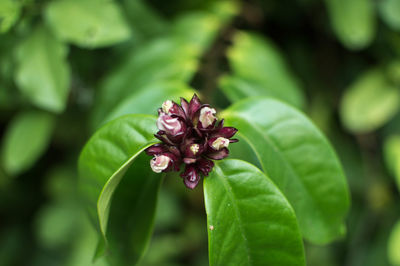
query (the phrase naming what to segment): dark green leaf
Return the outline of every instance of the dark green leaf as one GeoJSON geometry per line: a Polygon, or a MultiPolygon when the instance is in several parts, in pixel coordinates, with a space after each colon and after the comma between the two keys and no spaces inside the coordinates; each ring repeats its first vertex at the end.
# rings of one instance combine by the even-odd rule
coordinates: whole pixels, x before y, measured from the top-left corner
{"type": "Polygon", "coordinates": [[[262,37],[255,34],[243,32],[238,32],[234,37],[233,41],[234,45],[228,50],[228,59],[233,72],[233,78],[223,79],[221,85],[225,93],[230,100],[236,100],[240,97],[259,96],[272,96],[285,101],[297,107],[302,107],[304,103],[304,98],[296,80],[288,69],[282,56],[278,50],[272,42],[262,37]],[[230,96],[231,93],[237,96],[230,96]]]}
{"type": "Polygon", "coordinates": [[[227,159],[216,164],[212,173],[204,181],[204,193],[208,224],[209,246],[209,257],[210,265],[283,265],[287,266],[294,265],[305,265],[304,251],[301,236],[294,211],[283,195],[267,176],[254,166],[243,161],[227,159]]]}
{"type": "MultiPolygon", "coordinates": [[[[119,189],[118,185],[132,163],[145,148],[157,142],[152,134],[156,131],[155,124],[156,120],[154,116],[140,115],[127,115],[108,123],[95,133],[86,145],[81,154],[79,162],[80,188],[88,203],[90,217],[97,225],[104,238],[108,237],[109,232],[107,230],[112,197],[115,191],[129,189],[132,191],[131,199],[123,203],[120,202],[121,195],[116,194],[116,208],[135,208],[135,210],[121,215],[134,215],[135,222],[142,225],[139,227],[130,228],[133,232],[132,234],[138,236],[136,245],[140,246],[141,250],[135,250],[138,254],[142,252],[148,240],[149,235],[143,232],[151,231],[152,223],[145,223],[154,217],[154,205],[151,200],[147,206],[143,200],[145,196],[150,197],[155,197],[156,193],[153,189],[156,189],[161,181],[161,176],[151,177],[148,173],[141,170],[135,171],[126,177],[133,180],[122,182],[139,185],[133,187],[129,186],[125,186],[119,189]],[[147,194],[138,194],[133,192],[136,191],[147,194]],[[141,212],[143,215],[136,215],[141,212]],[[142,186],[139,184],[144,184],[147,186],[142,186]]],[[[110,233],[111,245],[115,236],[112,229],[110,233]]],[[[140,161],[138,166],[132,166],[136,169],[142,167],[142,161],[140,161]]],[[[146,165],[149,168],[148,162],[146,165]]]]}
{"type": "Polygon", "coordinates": [[[32,103],[41,108],[55,112],[61,112],[65,109],[69,87],[69,67],[66,61],[67,47],[62,43],[52,36],[50,32],[42,26],[34,30],[28,38],[23,41],[17,50],[17,56],[18,66],[15,77],[17,85],[20,89],[29,99],[32,103]]]}
{"type": "Polygon", "coordinates": [[[347,89],[343,96],[341,104],[340,112],[343,123],[350,131],[357,133],[365,133],[377,129],[394,116],[399,109],[400,105],[400,91],[388,81],[384,73],[380,69],[376,69],[367,72],[362,75],[347,89]]]}
{"type": "Polygon", "coordinates": [[[153,172],[150,167],[149,162],[151,157],[143,153],[135,159],[135,163],[130,167],[115,192],[110,212],[109,225],[107,233],[107,237],[110,251],[107,257],[112,265],[127,265],[125,266],[135,265],[142,257],[148,246],[153,229],[156,205],[162,179],[162,175],[153,172]]]}
{"type": "Polygon", "coordinates": [[[286,196],[295,210],[303,236],[308,240],[314,243],[327,243],[343,235],[343,228],[342,224],[349,207],[349,198],[346,181],[340,164],[334,151],[329,143],[321,133],[307,118],[294,108],[273,99],[259,98],[241,101],[226,110],[221,116],[226,119],[226,123],[239,129],[238,135],[248,143],[256,154],[265,173],[270,177],[286,196]]]}
{"type": "Polygon", "coordinates": [[[111,0],[58,0],[50,2],[46,9],[45,13],[48,24],[59,38],[65,41],[70,42],[79,46],[92,48],[108,46],[126,40],[130,37],[130,30],[123,16],[120,8],[118,4],[111,0]]]}
{"type": "Polygon", "coordinates": [[[28,111],[17,115],[7,129],[3,142],[2,153],[3,164],[6,171],[12,175],[16,175],[30,168],[40,157],[46,149],[49,144],[54,125],[54,117],[47,113],[36,111],[28,111]]]}
{"type": "Polygon", "coordinates": [[[376,21],[375,17],[374,2],[370,0],[325,0],[330,18],[332,27],[337,37],[347,48],[354,49],[362,49],[369,45],[373,39],[375,34],[375,27],[376,21]]]}

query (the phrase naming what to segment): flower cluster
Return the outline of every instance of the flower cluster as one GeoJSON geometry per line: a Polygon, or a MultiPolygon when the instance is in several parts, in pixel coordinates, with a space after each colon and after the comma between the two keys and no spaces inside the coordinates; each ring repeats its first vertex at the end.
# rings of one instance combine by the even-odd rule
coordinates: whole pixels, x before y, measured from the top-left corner
{"type": "Polygon", "coordinates": [[[164,102],[158,111],[159,115],[157,122],[157,126],[159,130],[155,136],[163,143],[156,144],[146,149],[148,155],[155,156],[150,160],[150,165],[153,171],[157,173],[172,171],[179,171],[182,163],[185,164],[185,170],[180,174],[187,188],[194,189],[197,185],[200,179],[201,175],[207,176],[212,171],[214,164],[213,160],[221,160],[229,155],[228,145],[239,140],[232,139],[238,129],[231,127],[223,127],[224,122],[222,118],[219,122],[216,117],[216,110],[207,104],[202,104],[196,94],[194,95],[189,104],[185,99],[181,98],[181,105],[169,100],[164,102]]]}

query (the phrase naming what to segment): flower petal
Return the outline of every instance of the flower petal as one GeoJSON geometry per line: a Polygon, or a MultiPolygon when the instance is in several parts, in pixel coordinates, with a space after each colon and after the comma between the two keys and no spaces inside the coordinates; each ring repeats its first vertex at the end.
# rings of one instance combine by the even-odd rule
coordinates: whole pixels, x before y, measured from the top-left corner
{"type": "Polygon", "coordinates": [[[181,176],[183,179],[185,186],[190,189],[194,189],[198,184],[200,179],[200,176],[198,172],[193,165],[188,165],[185,167],[185,171],[181,174],[181,176]]]}
{"type": "Polygon", "coordinates": [[[181,101],[181,106],[186,116],[186,118],[189,118],[190,117],[189,104],[186,99],[185,99],[181,97],[180,99],[181,101]]]}
{"type": "Polygon", "coordinates": [[[229,138],[228,139],[234,136],[238,130],[236,128],[232,127],[224,127],[220,129],[215,135],[220,136],[225,138],[229,138]]]}
{"type": "Polygon", "coordinates": [[[199,171],[201,171],[204,176],[208,176],[208,175],[212,170],[214,166],[214,162],[213,161],[202,158],[198,160],[196,164],[199,171]]]}
{"type": "Polygon", "coordinates": [[[200,101],[200,100],[196,94],[194,94],[190,102],[189,107],[190,117],[192,118],[195,113],[199,110],[202,105],[200,101]]]}
{"type": "Polygon", "coordinates": [[[151,155],[149,156],[158,155],[162,153],[166,150],[166,148],[164,144],[155,144],[151,146],[145,150],[146,154],[151,155]]]}
{"type": "Polygon", "coordinates": [[[226,148],[224,148],[218,151],[207,154],[207,157],[214,160],[220,160],[226,158],[229,154],[229,150],[226,148]]]}

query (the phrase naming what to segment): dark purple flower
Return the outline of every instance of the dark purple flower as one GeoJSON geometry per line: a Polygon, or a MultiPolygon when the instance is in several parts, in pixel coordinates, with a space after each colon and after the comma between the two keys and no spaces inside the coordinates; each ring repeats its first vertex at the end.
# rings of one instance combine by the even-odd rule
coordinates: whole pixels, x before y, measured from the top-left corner
{"type": "Polygon", "coordinates": [[[224,121],[222,120],[218,122],[215,109],[206,104],[202,104],[196,94],[195,94],[189,103],[181,97],[181,105],[169,100],[165,101],[162,106],[158,111],[159,115],[157,122],[157,126],[159,130],[155,135],[162,143],[156,144],[146,149],[148,155],[154,156],[150,163],[152,170],[158,173],[172,171],[179,171],[181,163],[185,164],[185,169],[180,175],[183,179],[184,183],[187,188],[194,189],[199,182],[201,175],[206,176],[212,171],[214,164],[213,160],[221,160],[229,155],[228,145],[238,141],[232,138],[238,130],[232,127],[223,127],[224,121]]]}

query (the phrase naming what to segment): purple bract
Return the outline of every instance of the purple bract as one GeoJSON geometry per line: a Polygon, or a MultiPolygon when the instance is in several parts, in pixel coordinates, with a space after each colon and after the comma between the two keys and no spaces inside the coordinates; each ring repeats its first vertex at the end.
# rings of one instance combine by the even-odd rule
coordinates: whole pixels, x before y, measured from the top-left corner
{"type": "Polygon", "coordinates": [[[155,136],[163,143],[156,144],[146,149],[148,155],[154,156],[150,162],[152,170],[157,173],[172,171],[180,171],[181,164],[185,164],[185,169],[180,175],[183,179],[184,183],[187,188],[194,189],[199,182],[201,175],[207,176],[212,171],[214,164],[213,160],[221,160],[229,155],[228,147],[230,143],[237,142],[237,139],[231,139],[238,130],[232,127],[223,127],[224,120],[217,121],[216,115],[216,110],[207,104],[202,104],[195,93],[189,104],[185,99],[181,98],[181,105],[169,100],[165,101],[162,106],[158,111],[159,115],[157,122],[157,126],[159,130],[155,136]]]}

